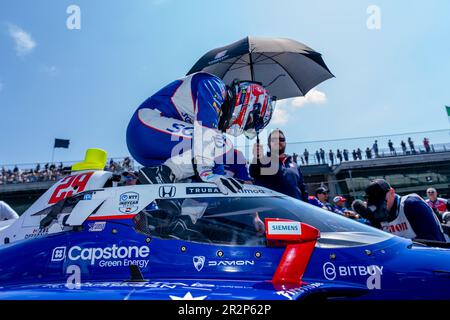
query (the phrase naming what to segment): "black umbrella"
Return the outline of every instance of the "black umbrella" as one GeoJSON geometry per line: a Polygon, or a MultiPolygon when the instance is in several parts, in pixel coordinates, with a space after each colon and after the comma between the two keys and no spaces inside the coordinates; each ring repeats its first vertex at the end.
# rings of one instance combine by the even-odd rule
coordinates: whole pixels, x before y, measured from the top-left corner
{"type": "Polygon", "coordinates": [[[267,88],[271,95],[276,96],[278,100],[293,97],[302,96],[315,86],[333,76],[323,60],[321,54],[301,43],[290,39],[276,38],[259,38],[247,37],[232,44],[219,48],[210,51],[200,58],[188,73],[189,74],[200,71],[211,73],[223,79],[225,83],[230,84],[234,79],[258,81],[267,88]]]}

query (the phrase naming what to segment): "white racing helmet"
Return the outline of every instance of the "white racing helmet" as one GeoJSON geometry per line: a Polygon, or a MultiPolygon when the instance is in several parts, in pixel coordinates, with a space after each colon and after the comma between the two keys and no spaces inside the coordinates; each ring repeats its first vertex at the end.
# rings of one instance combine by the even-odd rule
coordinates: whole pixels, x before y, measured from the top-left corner
{"type": "Polygon", "coordinates": [[[235,95],[233,113],[230,121],[230,125],[226,131],[229,135],[238,136],[244,133],[245,136],[250,139],[254,138],[258,132],[268,125],[271,119],[274,111],[275,102],[275,98],[270,96],[265,88],[260,85],[260,84],[252,82],[241,82],[235,85],[234,92],[235,95]]]}

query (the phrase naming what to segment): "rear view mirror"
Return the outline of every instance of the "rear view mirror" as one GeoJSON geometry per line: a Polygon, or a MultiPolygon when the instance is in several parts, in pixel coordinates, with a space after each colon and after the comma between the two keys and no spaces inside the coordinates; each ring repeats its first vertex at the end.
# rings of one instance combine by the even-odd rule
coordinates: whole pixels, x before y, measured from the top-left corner
{"type": "Polygon", "coordinates": [[[272,279],[272,283],[277,286],[298,285],[302,284],[302,278],[314,249],[317,240],[320,236],[319,230],[307,224],[291,220],[266,218],[265,221],[267,245],[270,246],[286,247],[275,272],[272,279]]]}

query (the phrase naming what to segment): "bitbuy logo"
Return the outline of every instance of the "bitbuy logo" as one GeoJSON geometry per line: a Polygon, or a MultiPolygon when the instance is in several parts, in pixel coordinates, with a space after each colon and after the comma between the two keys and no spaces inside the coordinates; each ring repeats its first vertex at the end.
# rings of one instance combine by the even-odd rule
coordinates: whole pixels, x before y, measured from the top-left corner
{"type": "Polygon", "coordinates": [[[61,261],[65,259],[67,254],[67,258],[72,261],[77,261],[79,260],[90,261],[91,266],[95,264],[97,260],[127,259],[133,259],[146,258],[149,256],[150,250],[148,246],[143,246],[139,247],[135,246],[116,246],[115,244],[111,246],[103,248],[96,247],[92,248],[82,248],[79,246],[74,246],[67,250],[67,247],[57,247],[53,249],[51,261],[61,261]]]}

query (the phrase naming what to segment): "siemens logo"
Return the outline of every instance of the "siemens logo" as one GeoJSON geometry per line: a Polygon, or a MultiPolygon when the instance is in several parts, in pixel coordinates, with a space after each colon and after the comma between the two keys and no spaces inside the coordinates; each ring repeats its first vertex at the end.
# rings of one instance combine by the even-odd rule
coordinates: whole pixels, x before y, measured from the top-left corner
{"type": "Polygon", "coordinates": [[[284,225],[273,225],[272,227],[272,231],[297,231],[299,230],[298,226],[284,225]]]}
{"type": "Polygon", "coordinates": [[[271,221],[269,222],[268,223],[268,234],[273,235],[300,235],[301,233],[301,226],[300,222],[294,221],[271,221]]]}
{"type": "MultiPolygon", "coordinates": [[[[90,261],[90,265],[94,265],[97,260],[120,259],[143,258],[148,258],[150,251],[149,247],[145,246],[138,247],[136,246],[130,246],[126,247],[122,246],[118,246],[114,245],[110,247],[100,248],[82,248],[79,246],[74,246],[69,249],[67,256],[70,260],[74,261],[81,260],[90,261]]],[[[52,261],[59,261],[55,258],[63,259],[65,254],[65,248],[57,247],[58,251],[54,250],[52,261]],[[56,258],[56,253],[58,255],[56,258]]]]}

